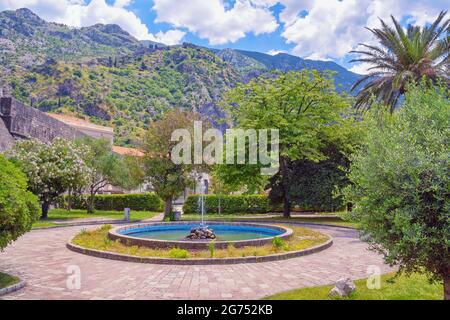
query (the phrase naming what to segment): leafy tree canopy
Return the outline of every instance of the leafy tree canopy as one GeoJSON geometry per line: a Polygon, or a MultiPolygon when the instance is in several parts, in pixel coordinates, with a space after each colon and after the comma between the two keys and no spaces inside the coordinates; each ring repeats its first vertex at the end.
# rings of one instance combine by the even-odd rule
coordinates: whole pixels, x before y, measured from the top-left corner
{"type": "Polygon", "coordinates": [[[139,160],[132,157],[118,155],[112,152],[111,147],[111,143],[106,139],[95,139],[88,137],[77,140],[77,145],[86,148],[86,152],[82,155],[84,161],[89,168],[88,181],[86,185],[89,191],[88,206],[88,212],[92,213],[94,210],[94,204],[95,196],[100,190],[108,185],[112,185],[118,187],[122,187],[126,189],[131,189],[138,186],[142,181],[142,172],[139,160]]]}
{"type": "Polygon", "coordinates": [[[351,52],[363,56],[350,62],[356,62],[369,63],[371,66],[369,74],[353,84],[352,90],[359,89],[362,83],[364,87],[359,91],[356,101],[356,107],[365,108],[370,108],[375,100],[389,106],[392,112],[407,89],[407,84],[411,81],[419,81],[424,77],[433,83],[442,82],[449,87],[450,51],[450,19],[445,19],[447,12],[442,11],[432,24],[422,27],[409,25],[406,31],[392,15],[393,28],[381,19],[381,29],[369,29],[379,42],[380,46],[361,44],[364,49],[351,52]]]}
{"type": "Polygon", "coordinates": [[[30,140],[22,140],[17,142],[12,151],[12,156],[19,161],[23,170],[28,178],[30,191],[37,195],[42,203],[42,217],[46,219],[48,211],[48,207],[53,200],[70,188],[75,188],[87,185],[89,173],[89,169],[81,156],[90,151],[85,147],[77,146],[73,143],[61,138],[56,138],[52,143],[46,144],[34,139],[30,140]]]}
{"type": "Polygon", "coordinates": [[[450,136],[449,123],[450,115],[449,92],[447,88],[430,88],[423,84],[419,86],[411,85],[405,98],[404,106],[392,115],[382,111],[374,112],[369,120],[368,130],[361,150],[352,157],[353,162],[349,176],[352,185],[345,190],[346,199],[353,203],[353,217],[360,222],[362,228],[367,234],[372,248],[383,254],[388,263],[397,265],[406,273],[429,271],[437,279],[444,280],[446,298],[450,299],[450,255],[449,146],[450,136]]]}
{"type": "MultiPolygon", "coordinates": [[[[330,139],[340,140],[340,133],[336,134],[338,128],[344,125],[347,121],[351,121],[351,117],[342,117],[349,107],[349,99],[335,92],[331,73],[321,73],[315,70],[305,70],[298,72],[276,73],[270,77],[259,77],[246,84],[242,84],[226,93],[222,103],[229,112],[231,117],[231,121],[236,128],[251,129],[279,129],[279,158],[280,168],[279,172],[281,191],[283,197],[285,217],[290,215],[290,169],[292,161],[305,160],[316,162],[326,159],[327,155],[322,151],[330,139]]],[[[243,174],[228,174],[233,167],[224,166],[223,170],[228,171],[223,177],[232,178],[236,181],[226,181],[231,184],[247,180],[250,184],[264,180],[258,179],[259,171],[259,165],[247,165],[247,169],[243,171],[239,164],[233,169],[243,174]]]]}
{"type": "Polygon", "coordinates": [[[33,222],[39,218],[40,212],[39,202],[37,197],[27,190],[27,180],[25,174],[15,165],[11,162],[5,159],[4,156],[0,155],[0,250],[4,249],[9,243],[15,240],[23,234],[31,229],[33,222]]]}
{"type": "Polygon", "coordinates": [[[172,199],[192,183],[192,173],[196,166],[188,164],[176,164],[172,161],[171,154],[172,150],[179,141],[171,141],[172,133],[177,129],[186,129],[193,137],[193,128],[195,120],[200,120],[198,116],[191,112],[178,109],[174,109],[164,114],[162,119],[151,124],[146,135],[144,146],[145,155],[144,160],[144,179],[149,182],[154,192],[165,201],[165,216],[168,217],[172,209],[172,199]]]}

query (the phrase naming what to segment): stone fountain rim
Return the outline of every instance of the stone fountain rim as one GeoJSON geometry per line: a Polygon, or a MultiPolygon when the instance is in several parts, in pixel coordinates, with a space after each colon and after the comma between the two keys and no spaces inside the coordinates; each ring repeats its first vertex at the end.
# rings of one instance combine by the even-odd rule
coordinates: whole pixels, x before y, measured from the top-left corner
{"type": "Polygon", "coordinates": [[[125,230],[141,228],[160,225],[191,225],[196,222],[190,221],[183,221],[179,222],[162,222],[140,223],[129,225],[116,227],[108,231],[108,237],[112,240],[118,240],[127,244],[128,245],[133,245],[164,249],[176,247],[181,249],[200,250],[208,249],[208,243],[214,241],[216,249],[222,249],[227,248],[230,243],[236,247],[253,246],[261,246],[271,242],[273,238],[278,237],[282,239],[287,239],[292,236],[293,230],[287,227],[282,227],[278,225],[253,223],[249,222],[239,222],[207,221],[203,222],[206,226],[211,225],[226,225],[243,226],[269,228],[284,232],[282,234],[263,238],[243,240],[223,241],[207,239],[199,240],[164,240],[140,238],[122,234],[119,232],[125,230]]]}

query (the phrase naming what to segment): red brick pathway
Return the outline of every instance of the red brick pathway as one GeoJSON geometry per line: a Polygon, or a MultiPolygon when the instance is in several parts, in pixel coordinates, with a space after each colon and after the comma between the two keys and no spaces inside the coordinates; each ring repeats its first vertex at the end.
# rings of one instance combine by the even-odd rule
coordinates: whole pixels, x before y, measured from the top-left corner
{"type": "Polygon", "coordinates": [[[392,269],[384,265],[380,256],[367,250],[367,245],[358,240],[357,232],[350,229],[314,225],[313,229],[329,234],[335,239],[332,247],[316,254],[282,261],[251,264],[196,266],[154,265],[116,261],[92,257],[76,253],[65,248],[67,240],[83,228],[79,226],[31,231],[9,246],[0,256],[0,271],[18,275],[27,281],[27,286],[20,291],[1,297],[3,299],[256,299],[279,292],[291,289],[332,283],[339,278],[349,276],[354,279],[366,277],[368,265],[377,265],[383,273],[392,269]],[[68,266],[79,266],[81,273],[81,289],[68,289],[66,284],[68,276],[67,270],[68,266]]]}

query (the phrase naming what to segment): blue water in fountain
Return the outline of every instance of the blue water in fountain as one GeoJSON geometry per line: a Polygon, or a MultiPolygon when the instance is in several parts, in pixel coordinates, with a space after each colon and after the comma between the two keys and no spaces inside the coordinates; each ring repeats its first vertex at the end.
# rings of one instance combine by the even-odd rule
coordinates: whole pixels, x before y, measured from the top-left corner
{"type": "MultiPolygon", "coordinates": [[[[217,225],[213,224],[208,224],[209,228],[214,230],[218,241],[233,241],[255,239],[278,236],[284,232],[270,228],[251,226],[227,225],[217,225]]],[[[160,240],[167,240],[171,241],[184,240],[191,229],[198,226],[198,224],[194,223],[193,224],[173,225],[157,225],[125,230],[120,233],[122,234],[140,238],[144,238],[160,240]]]]}

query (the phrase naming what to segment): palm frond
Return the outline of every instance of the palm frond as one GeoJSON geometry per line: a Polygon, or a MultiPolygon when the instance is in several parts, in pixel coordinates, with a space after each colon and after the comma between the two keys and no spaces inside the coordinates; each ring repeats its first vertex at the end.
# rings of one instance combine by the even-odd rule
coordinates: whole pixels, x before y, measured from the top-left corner
{"type": "Polygon", "coordinates": [[[389,106],[392,112],[396,107],[411,81],[418,81],[424,77],[434,83],[439,81],[448,84],[450,83],[450,39],[449,35],[450,29],[450,19],[445,19],[447,12],[443,10],[431,25],[423,27],[408,25],[406,29],[391,15],[392,27],[380,18],[381,28],[367,29],[379,40],[380,46],[361,44],[363,50],[353,50],[349,53],[360,55],[349,62],[369,63],[371,72],[354,83],[351,90],[354,90],[363,85],[356,98],[355,107],[369,109],[375,100],[389,106]]]}

